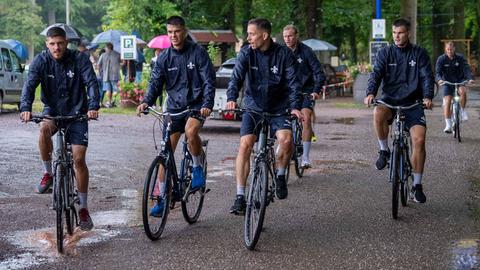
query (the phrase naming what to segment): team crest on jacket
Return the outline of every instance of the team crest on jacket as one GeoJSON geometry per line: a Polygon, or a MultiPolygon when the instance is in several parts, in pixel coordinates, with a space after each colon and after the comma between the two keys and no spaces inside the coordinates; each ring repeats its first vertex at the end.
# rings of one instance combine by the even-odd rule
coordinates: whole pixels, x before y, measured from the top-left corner
{"type": "Polygon", "coordinates": [[[190,63],[186,66],[191,70],[196,66],[191,62],[188,62],[190,63]]]}
{"type": "Polygon", "coordinates": [[[74,74],[70,69],[67,73],[67,75],[69,78],[73,78],[74,74]]]}
{"type": "Polygon", "coordinates": [[[297,62],[301,64],[303,61],[303,59],[299,57],[297,60],[297,62]]]}
{"type": "Polygon", "coordinates": [[[410,66],[413,67],[417,64],[416,63],[414,60],[411,60],[409,63],[410,66]]]}
{"type": "Polygon", "coordinates": [[[456,61],[455,66],[459,66],[459,63],[457,62],[456,61]]]}
{"type": "Polygon", "coordinates": [[[274,65],[271,69],[272,73],[276,74],[278,72],[278,68],[274,65]]]}

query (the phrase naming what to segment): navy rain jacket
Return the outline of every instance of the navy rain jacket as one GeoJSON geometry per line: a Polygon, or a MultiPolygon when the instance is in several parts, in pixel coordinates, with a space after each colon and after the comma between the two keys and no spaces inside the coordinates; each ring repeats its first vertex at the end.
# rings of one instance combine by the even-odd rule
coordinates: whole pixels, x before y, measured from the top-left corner
{"type": "Polygon", "coordinates": [[[251,49],[250,46],[244,46],[237,57],[236,62],[227,92],[227,101],[236,101],[239,96],[239,91],[245,80],[244,90],[245,89],[244,107],[252,110],[273,113],[281,113],[289,109],[300,109],[301,93],[301,86],[296,74],[296,61],[290,49],[271,41],[271,45],[264,53],[257,49],[251,49]]]}
{"type": "Polygon", "coordinates": [[[435,79],[437,81],[441,80],[448,81],[454,83],[458,83],[467,80],[473,80],[470,68],[464,57],[460,55],[455,53],[453,59],[450,59],[446,54],[440,55],[436,62],[435,79]]]}
{"type": "Polygon", "coordinates": [[[91,62],[86,54],[80,52],[67,49],[62,59],[58,62],[53,58],[48,50],[43,51],[35,57],[30,66],[28,74],[28,78],[23,87],[20,108],[20,112],[31,111],[36,89],[39,84],[41,85],[41,100],[44,105],[44,114],[54,116],[70,116],[80,114],[85,114],[90,110],[97,110],[100,108],[99,103],[99,88],[96,76],[91,62]]]}
{"type": "Polygon", "coordinates": [[[434,80],[429,58],[427,53],[424,49],[409,43],[406,47],[400,48],[395,45],[391,45],[383,48],[378,52],[375,65],[368,82],[368,87],[366,92],[367,96],[371,94],[375,96],[382,81],[383,81],[382,98],[387,102],[397,105],[402,105],[411,104],[418,100],[425,98],[433,99],[434,93],[434,80]]]}
{"type": "Polygon", "coordinates": [[[321,64],[310,47],[300,42],[299,41],[296,48],[293,52],[297,62],[297,75],[299,79],[302,86],[302,92],[307,93],[312,93],[314,92],[318,94],[320,93],[325,82],[326,78],[322,70],[321,64]]]}
{"type": "Polygon", "coordinates": [[[151,75],[148,92],[143,102],[151,106],[162,93],[165,84],[168,95],[167,104],[167,111],[174,111],[183,110],[187,108],[194,109],[208,108],[212,109],[214,104],[215,90],[215,71],[207,53],[201,46],[186,39],[184,47],[180,50],[176,50],[172,46],[158,56],[153,70],[151,75]]]}

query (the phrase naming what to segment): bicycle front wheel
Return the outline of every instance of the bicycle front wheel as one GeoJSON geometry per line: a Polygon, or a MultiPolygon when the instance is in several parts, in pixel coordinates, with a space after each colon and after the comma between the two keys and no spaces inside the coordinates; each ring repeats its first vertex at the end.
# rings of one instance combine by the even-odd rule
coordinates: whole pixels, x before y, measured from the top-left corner
{"type": "Polygon", "coordinates": [[[72,236],[76,223],[76,216],[75,199],[74,180],[75,182],[73,168],[69,168],[67,173],[65,177],[65,186],[66,186],[65,190],[66,190],[64,198],[66,198],[66,203],[67,207],[65,210],[65,214],[67,233],[72,236]]]}
{"type": "MultiPolygon", "coordinates": [[[[185,220],[190,224],[192,224],[196,222],[200,216],[203,205],[206,187],[192,191],[190,189],[192,178],[192,162],[191,158],[184,158],[181,163],[181,174],[183,177],[183,190],[187,192],[181,201],[182,211],[185,220]]],[[[206,157],[204,157],[203,171],[205,178],[207,174],[207,166],[206,157]]]]}
{"type": "Polygon", "coordinates": [[[303,177],[304,172],[304,168],[301,166],[301,162],[303,153],[302,134],[302,129],[301,124],[300,124],[297,119],[294,124],[294,134],[293,132],[294,138],[294,152],[292,157],[294,161],[296,175],[300,178],[303,177]]]}
{"type": "Polygon", "coordinates": [[[454,136],[455,137],[457,138],[458,142],[461,142],[460,128],[460,105],[457,103],[456,102],[453,106],[454,110],[454,126],[453,130],[454,136]]]}
{"type": "Polygon", "coordinates": [[[148,238],[153,241],[158,240],[163,232],[167,219],[171,199],[172,189],[172,184],[171,173],[170,173],[163,157],[157,156],[153,161],[149,169],[148,170],[144,185],[142,204],[142,213],[144,230],[148,238]],[[159,176],[159,171],[164,170],[165,187],[164,194],[161,194],[159,176]],[[152,213],[152,209],[158,204],[159,206],[163,205],[163,210],[161,206],[159,213],[152,213]]]}
{"type": "Polygon", "coordinates": [[[244,241],[248,250],[253,250],[258,240],[263,227],[263,223],[266,209],[267,201],[268,177],[268,164],[262,160],[256,164],[253,176],[250,182],[247,204],[244,223],[244,241]]]}
{"type": "Polygon", "coordinates": [[[392,217],[395,219],[399,218],[398,217],[399,195],[400,170],[400,154],[398,145],[394,145],[393,155],[391,169],[391,173],[390,173],[392,185],[392,217]]]}
{"type": "Polygon", "coordinates": [[[56,235],[57,241],[56,243],[58,252],[61,253],[63,252],[64,229],[63,218],[64,209],[63,204],[64,199],[63,194],[63,186],[62,184],[64,180],[65,174],[65,168],[61,165],[56,165],[56,171],[54,181],[54,205],[56,212],[56,235]]]}
{"type": "Polygon", "coordinates": [[[400,158],[400,170],[401,174],[399,178],[400,180],[400,197],[402,206],[407,206],[409,191],[409,179],[411,176],[411,171],[409,167],[407,154],[408,154],[404,149],[400,158]]]}

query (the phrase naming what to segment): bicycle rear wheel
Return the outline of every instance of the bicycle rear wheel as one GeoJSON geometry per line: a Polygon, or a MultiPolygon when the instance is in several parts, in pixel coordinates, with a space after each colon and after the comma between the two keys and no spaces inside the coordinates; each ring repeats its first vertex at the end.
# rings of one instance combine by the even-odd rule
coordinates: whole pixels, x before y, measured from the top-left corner
{"type": "MultiPolygon", "coordinates": [[[[183,215],[185,220],[190,224],[192,224],[196,222],[200,216],[203,205],[206,187],[192,191],[190,189],[192,178],[192,161],[190,157],[185,157],[181,163],[181,175],[183,175],[183,190],[187,192],[184,196],[181,202],[182,210],[183,215]]],[[[204,157],[203,171],[206,178],[207,172],[207,166],[206,157],[204,157]]]]}
{"type": "Polygon", "coordinates": [[[244,223],[244,242],[248,250],[253,250],[258,241],[263,225],[267,202],[268,178],[268,164],[261,159],[256,165],[253,176],[250,182],[247,204],[244,223]]]}
{"type": "Polygon", "coordinates": [[[400,170],[400,156],[399,149],[398,145],[394,145],[393,155],[391,169],[392,170],[390,174],[391,178],[392,186],[392,217],[395,219],[399,218],[398,217],[399,195],[400,170]]]}
{"type": "Polygon", "coordinates": [[[171,174],[166,166],[165,161],[162,156],[157,156],[153,161],[149,169],[148,170],[144,185],[142,204],[142,213],[144,230],[148,238],[153,241],[158,240],[163,232],[168,216],[172,192],[172,178],[171,174]],[[166,181],[164,195],[160,197],[160,187],[158,177],[159,170],[166,167],[164,175],[165,181],[166,181]],[[152,208],[163,199],[163,210],[158,218],[150,215],[152,208]]]}
{"type": "Polygon", "coordinates": [[[67,233],[72,236],[76,223],[76,217],[77,217],[75,205],[75,193],[74,186],[75,188],[74,182],[75,180],[74,175],[73,168],[69,168],[65,178],[66,191],[65,194],[66,201],[65,205],[67,205],[67,208],[65,210],[65,214],[67,233]]]}
{"type": "Polygon", "coordinates": [[[56,165],[56,171],[54,181],[54,205],[56,212],[56,244],[58,253],[63,253],[64,228],[63,219],[64,208],[63,203],[64,200],[63,195],[63,186],[62,184],[64,180],[65,174],[65,168],[61,165],[56,165]]]}

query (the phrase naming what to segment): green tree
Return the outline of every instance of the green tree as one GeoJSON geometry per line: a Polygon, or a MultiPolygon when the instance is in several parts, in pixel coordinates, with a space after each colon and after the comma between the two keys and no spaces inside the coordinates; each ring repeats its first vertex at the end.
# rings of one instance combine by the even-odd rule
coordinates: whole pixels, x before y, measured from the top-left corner
{"type": "MultiPolygon", "coordinates": [[[[16,39],[33,48],[33,46],[41,42],[42,38],[39,36],[39,32],[43,29],[44,25],[39,14],[40,14],[41,8],[33,2],[29,0],[13,1],[0,0],[0,26],[0,39],[16,39]]],[[[33,49],[30,49],[30,57],[32,57],[33,49]]]]}

